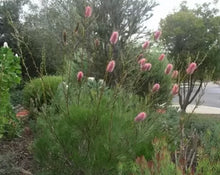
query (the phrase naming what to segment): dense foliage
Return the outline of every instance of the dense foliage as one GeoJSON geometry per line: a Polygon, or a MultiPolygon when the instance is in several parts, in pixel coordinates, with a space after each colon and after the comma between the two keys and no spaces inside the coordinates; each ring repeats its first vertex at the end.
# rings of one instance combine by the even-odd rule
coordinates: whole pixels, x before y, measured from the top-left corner
{"type": "Polygon", "coordinates": [[[7,43],[4,43],[4,47],[0,47],[0,107],[0,138],[4,135],[15,135],[14,131],[9,132],[11,131],[8,130],[13,130],[16,128],[16,124],[14,124],[15,120],[13,110],[12,112],[12,107],[10,103],[10,94],[9,92],[12,87],[19,83],[21,79],[20,75],[21,75],[20,59],[19,57],[14,55],[14,54],[9,47],[8,49],[7,43]]]}

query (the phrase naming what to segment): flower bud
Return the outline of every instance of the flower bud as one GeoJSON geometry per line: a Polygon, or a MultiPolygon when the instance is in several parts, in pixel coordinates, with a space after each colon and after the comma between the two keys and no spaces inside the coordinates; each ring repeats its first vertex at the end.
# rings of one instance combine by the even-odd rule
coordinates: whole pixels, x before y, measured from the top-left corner
{"type": "Polygon", "coordinates": [[[166,73],[164,74],[168,74],[166,75],[170,74],[173,68],[173,65],[172,64],[168,64],[164,72],[166,73]]]}
{"type": "Polygon", "coordinates": [[[141,66],[141,70],[144,71],[150,71],[152,66],[151,63],[146,63],[142,65],[141,66]]]}
{"type": "Polygon", "coordinates": [[[110,39],[110,43],[112,44],[116,44],[118,40],[119,33],[116,31],[114,31],[111,36],[110,39]]]}
{"type": "Polygon", "coordinates": [[[176,79],[178,77],[178,73],[180,73],[176,70],[174,70],[171,77],[174,79],[176,79]]]}
{"type": "Polygon", "coordinates": [[[81,70],[79,73],[78,71],[77,77],[77,81],[80,82],[82,81],[83,76],[83,72],[81,70]]]}
{"type": "Polygon", "coordinates": [[[147,59],[143,58],[139,60],[138,63],[138,64],[142,65],[145,64],[146,60],[147,59]]]}
{"type": "Polygon", "coordinates": [[[155,92],[159,91],[160,87],[160,84],[156,83],[156,85],[155,83],[152,89],[152,92],[155,92]]]}
{"type": "Polygon", "coordinates": [[[150,43],[150,41],[146,41],[142,46],[143,49],[147,49],[149,47],[150,43]]]}
{"type": "Polygon", "coordinates": [[[178,94],[179,90],[179,88],[178,84],[174,84],[172,90],[172,95],[174,95],[178,94]]]}
{"type": "Polygon", "coordinates": [[[100,43],[99,39],[96,39],[95,41],[95,45],[97,48],[100,44],[100,43]]]}
{"type": "Polygon", "coordinates": [[[154,37],[155,41],[159,40],[160,37],[162,32],[158,30],[159,31],[157,31],[154,33],[154,37]]]}
{"type": "Polygon", "coordinates": [[[165,54],[161,54],[158,59],[160,61],[161,61],[165,58],[165,54]]]}
{"type": "Polygon", "coordinates": [[[92,8],[90,6],[86,6],[85,9],[85,17],[91,17],[92,13],[92,8]]]}
{"type": "Polygon", "coordinates": [[[110,72],[109,73],[113,72],[113,71],[115,67],[115,61],[113,60],[109,62],[106,69],[106,72],[110,72]]]}
{"type": "Polygon", "coordinates": [[[194,72],[197,68],[197,64],[193,62],[191,63],[190,64],[187,69],[186,71],[188,75],[189,73],[190,75],[194,73],[194,72]]]}

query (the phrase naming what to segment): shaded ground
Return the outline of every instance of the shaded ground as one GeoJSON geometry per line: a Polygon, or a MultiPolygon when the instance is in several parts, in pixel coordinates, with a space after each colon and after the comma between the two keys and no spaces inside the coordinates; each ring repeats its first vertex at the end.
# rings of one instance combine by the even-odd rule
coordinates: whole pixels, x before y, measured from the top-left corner
{"type": "Polygon", "coordinates": [[[0,141],[0,175],[32,175],[33,169],[34,169],[33,158],[31,151],[31,145],[33,141],[33,136],[29,128],[27,127],[26,127],[21,137],[17,138],[12,139],[14,140],[9,141],[3,140],[5,141],[0,141]]]}

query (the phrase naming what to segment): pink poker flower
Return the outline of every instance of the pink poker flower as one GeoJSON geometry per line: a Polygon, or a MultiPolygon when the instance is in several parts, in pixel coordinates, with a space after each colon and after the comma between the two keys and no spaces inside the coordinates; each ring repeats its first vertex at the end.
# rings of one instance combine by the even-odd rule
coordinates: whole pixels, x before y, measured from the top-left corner
{"type": "Polygon", "coordinates": [[[168,64],[164,72],[166,73],[164,74],[170,74],[173,68],[173,65],[172,64],[168,64]]]}
{"type": "Polygon", "coordinates": [[[170,76],[174,79],[176,79],[177,78],[179,73],[178,70],[174,70],[172,73],[172,76],[170,76]]]}
{"type": "Polygon", "coordinates": [[[85,9],[85,17],[91,17],[92,13],[92,8],[90,6],[86,6],[85,9]]]}
{"type": "Polygon", "coordinates": [[[109,62],[106,68],[106,72],[110,72],[109,73],[113,72],[113,71],[115,67],[115,61],[113,60],[109,62]]]}
{"type": "Polygon", "coordinates": [[[146,60],[146,58],[143,58],[139,60],[138,63],[138,64],[143,65],[145,64],[146,60]]]}
{"type": "Polygon", "coordinates": [[[154,85],[152,89],[152,92],[158,92],[160,88],[160,84],[158,83],[154,84],[154,85]]]}
{"type": "Polygon", "coordinates": [[[151,63],[146,63],[141,65],[141,70],[144,71],[150,71],[152,66],[151,63]]]}
{"type": "Polygon", "coordinates": [[[178,94],[179,90],[179,85],[178,84],[174,84],[172,90],[172,95],[174,95],[178,94]]]}
{"type": "Polygon", "coordinates": [[[194,73],[194,72],[197,68],[197,64],[194,62],[190,63],[190,64],[186,70],[187,74],[191,74],[190,75],[194,73]]]}
{"type": "Polygon", "coordinates": [[[154,37],[155,41],[159,40],[160,36],[161,36],[162,32],[158,30],[159,31],[157,31],[154,33],[154,37]]]}
{"type": "Polygon", "coordinates": [[[165,58],[165,54],[161,54],[158,59],[160,61],[161,61],[165,58]]]}
{"type": "Polygon", "coordinates": [[[143,49],[147,49],[149,47],[150,43],[150,41],[146,41],[142,46],[143,49]]]}
{"type": "Polygon", "coordinates": [[[81,71],[79,71],[77,75],[77,81],[80,82],[82,81],[83,76],[83,72],[81,71]]]}
{"type": "Polygon", "coordinates": [[[147,116],[145,112],[143,112],[139,113],[135,118],[134,121],[137,122],[145,120],[147,116]]]}
{"type": "Polygon", "coordinates": [[[110,39],[110,43],[112,44],[116,44],[118,40],[119,34],[117,31],[114,31],[111,36],[110,39]]]}

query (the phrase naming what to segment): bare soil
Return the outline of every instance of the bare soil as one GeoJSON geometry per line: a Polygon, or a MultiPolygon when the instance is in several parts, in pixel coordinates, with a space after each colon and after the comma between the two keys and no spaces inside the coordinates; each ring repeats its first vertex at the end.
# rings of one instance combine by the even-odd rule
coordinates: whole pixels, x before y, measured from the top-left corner
{"type": "Polygon", "coordinates": [[[13,139],[11,140],[4,140],[0,141],[0,175],[32,175],[32,173],[34,169],[34,164],[32,152],[31,150],[33,141],[33,135],[29,127],[25,127],[23,132],[21,136],[13,139]]]}

